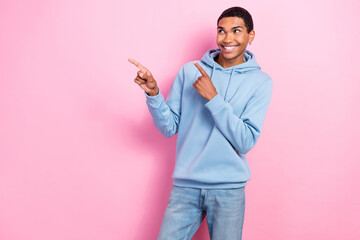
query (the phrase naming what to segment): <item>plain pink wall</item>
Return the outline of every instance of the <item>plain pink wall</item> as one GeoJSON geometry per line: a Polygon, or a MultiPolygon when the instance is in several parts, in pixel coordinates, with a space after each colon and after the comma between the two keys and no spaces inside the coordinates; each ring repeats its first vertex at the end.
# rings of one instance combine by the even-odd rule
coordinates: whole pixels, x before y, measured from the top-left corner
{"type": "MultiPolygon", "coordinates": [[[[260,139],[254,149],[247,155],[253,175],[246,188],[246,212],[244,230],[244,240],[360,239],[360,195],[359,180],[360,156],[359,152],[360,120],[360,33],[359,0],[237,1],[158,1],[84,1],[0,1],[0,240],[83,240],[156,239],[167,202],[172,182],[171,176],[174,165],[176,137],[165,139],[155,128],[148,113],[143,92],[133,81],[137,70],[127,60],[128,56],[137,59],[151,70],[166,95],[177,72],[184,63],[201,58],[207,49],[215,48],[216,18],[228,7],[239,5],[249,10],[254,18],[256,36],[253,45],[249,47],[264,70],[274,79],[273,96],[260,139]]],[[[204,223],[194,239],[208,240],[207,227],[204,223]]]]}

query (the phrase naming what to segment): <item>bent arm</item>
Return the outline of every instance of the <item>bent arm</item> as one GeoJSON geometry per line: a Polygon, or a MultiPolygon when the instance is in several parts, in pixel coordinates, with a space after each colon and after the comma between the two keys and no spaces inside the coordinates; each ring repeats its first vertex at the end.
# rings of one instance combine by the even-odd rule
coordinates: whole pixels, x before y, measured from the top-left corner
{"type": "Polygon", "coordinates": [[[262,84],[250,99],[240,117],[234,114],[232,106],[228,103],[218,94],[205,105],[211,113],[216,125],[222,133],[228,140],[240,153],[245,154],[255,145],[260,135],[261,130],[265,117],[270,101],[272,93],[272,81],[268,80],[262,84]]]}
{"type": "Polygon", "coordinates": [[[146,102],[154,123],[157,129],[166,137],[171,137],[177,133],[181,115],[181,97],[183,85],[183,68],[181,68],[174,80],[171,87],[166,101],[165,101],[160,89],[159,92],[156,96],[150,96],[145,93],[146,97],[146,102]]]}

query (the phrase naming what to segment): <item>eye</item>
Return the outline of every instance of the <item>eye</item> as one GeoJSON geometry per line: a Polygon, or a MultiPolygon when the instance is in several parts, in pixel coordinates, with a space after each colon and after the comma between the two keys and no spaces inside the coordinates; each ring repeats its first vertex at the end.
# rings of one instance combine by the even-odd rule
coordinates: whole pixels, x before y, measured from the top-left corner
{"type": "Polygon", "coordinates": [[[234,32],[235,33],[239,33],[242,32],[238,29],[235,29],[234,32]]]}
{"type": "Polygon", "coordinates": [[[220,34],[225,32],[222,30],[218,30],[219,35],[220,34]]]}

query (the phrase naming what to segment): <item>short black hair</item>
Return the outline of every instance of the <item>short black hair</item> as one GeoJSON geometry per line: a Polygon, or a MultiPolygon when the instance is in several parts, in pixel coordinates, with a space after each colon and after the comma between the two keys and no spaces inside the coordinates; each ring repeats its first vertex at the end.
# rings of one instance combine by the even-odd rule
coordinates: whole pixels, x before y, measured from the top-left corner
{"type": "Polygon", "coordinates": [[[241,7],[232,7],[230,8],[225,10],[220,16],[217,21],[217,26],[219,23],[219,22],[222,18],[229,17],[237,17],[242,18],[244,22],[247,29],[247,32],[250,33],[253,29],[253,21],[252,17],[249,12],[245,9],[241,7]]]}

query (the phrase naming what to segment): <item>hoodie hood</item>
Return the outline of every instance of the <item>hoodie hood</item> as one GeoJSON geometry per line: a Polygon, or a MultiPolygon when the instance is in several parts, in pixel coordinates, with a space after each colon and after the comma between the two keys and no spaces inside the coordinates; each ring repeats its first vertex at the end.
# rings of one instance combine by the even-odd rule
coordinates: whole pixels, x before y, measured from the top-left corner
{"type": "Polygon", "coordinates": [[[222,71],[233,71],[241,73],[249,72],[250,71],[259,70],[261,69],[257,62],[256,62],[254,54],[249,51],[250,50],[245,50],[244,59],[245,62],[241,64],[237,65],[224,69],[221,65],[214,61],[215,57],[220,54],[221,50],[219,49],[211,49],[206,52],[203,56],[201,60],[203,63],[212,68],[212,71],[218,69],[222,71]]]}

